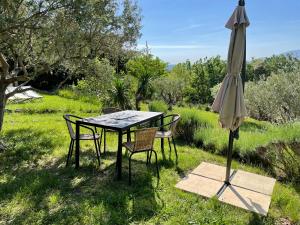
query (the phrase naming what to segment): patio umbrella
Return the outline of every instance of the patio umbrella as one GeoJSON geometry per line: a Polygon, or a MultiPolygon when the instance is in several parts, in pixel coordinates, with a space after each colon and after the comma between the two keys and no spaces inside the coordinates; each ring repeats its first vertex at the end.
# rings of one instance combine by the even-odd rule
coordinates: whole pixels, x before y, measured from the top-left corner
{"type": "Polygon", "coordinates": [[[224,79],[212,107],[214,111],[219,113],[219,120],[222,127],[230,130],[229,141],[227,155],[227,163],[226,178],[225,182],[229,184],[229,177],[231,164],[233,141],[233,139],[238,137],[238,129],[246,115],[246,111],[244,102],[243,89],[244,85],[241,76],[241,72],[243,73],[243,77],[245,76],[246,50],[246,28],[250,24],[244,7],[245,3],[243,0],[240,0],[238,5],[229,19],[225,27],[231,30],[231,35],[227,63],[227,74],[224,79]]]}

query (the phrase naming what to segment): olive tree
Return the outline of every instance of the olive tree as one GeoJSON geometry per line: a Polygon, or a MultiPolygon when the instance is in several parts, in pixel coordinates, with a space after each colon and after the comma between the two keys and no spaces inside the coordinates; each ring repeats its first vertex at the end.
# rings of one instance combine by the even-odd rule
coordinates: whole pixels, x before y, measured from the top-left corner
{"type": "Polygon", "coordinates": [[[139,9],[136,3],[129,0],[124,0],[122,5],[116,0],[16,0],[12,1],[8,0],[2,0],[0,6],[0,117],[0,131],[2,128],[4,115],[4,111],[7,99],[17,93],[26,91],[23,87],[37,74],[43,71],[51,71],[54,66],[62,65],[70,71],[70,75],[75,74],[87,65],[87,61],[97,57],[118,58],[119,53],[136,44],[136,42],[140,35],[140,21],[141,19],[139,9]],[[13,84],[17,85],[13,92],[5,93],[8,86],[13,84]]]}

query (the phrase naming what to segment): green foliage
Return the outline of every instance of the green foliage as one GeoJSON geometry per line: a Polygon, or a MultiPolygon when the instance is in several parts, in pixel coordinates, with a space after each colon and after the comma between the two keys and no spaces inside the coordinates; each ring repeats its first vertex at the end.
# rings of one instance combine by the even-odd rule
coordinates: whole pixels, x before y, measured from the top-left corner
{"type": "Polygon", "coordinates": [[[173,67],[172,71],[166,76],[160,78],[154,81],[152,85],[154,87],[154,98],[162,100],[168,105],[170,111],[171,110],[173,106],[179,103],[183,103],[186,90],[187,86],[190,84],[192,76],[191,67],[189,60],[185,63],[180,63],[173,67]]]}
{"type": "Polygon", "coordinates": [[[135,93],[136,109],[140,110],[140,102],[143,100],[147,99],[151,93],[151,82],[156,79],[166,74],[166,68],[167,64],[163,62],[158,58],[157,57],[155,58],[151,55],[147,53],[130,60],[127,64],[126,67],[129,75],[133,76],[136,80],[137,81],[137,85],[135,93]]]}
{"type": "MultiPolygon", "coordinates": [[[[181,115],[181,119],[178,125],[178,137],[189,144],[198,146],[221,155],[224,154],[228,144],[228,130],[222,129],[218,123],[218,115],[214,113],[194,108],[186,108],[176,107],[172,111],[181,115]]],[[[240,138],[234,142],[234,153],[236,157],[249,161],[254,160],[260,160],[258,152],[259,148],[274,143],[282,142],[289,143],[300,141],[300,135],[298,131],[300,128],[300,124],[298,123],[282,125],[272,125],[267,122],[261,122],[251,119],[247,119],[242,125],[240,129],[240,138]]]]}
{"type": "Polygon", "coordinates": [[[249,112],[250,116],[257,119],[280,123],[291,121],[299,118],[300,114],[300,71],[297,72],[285,73],[268,77],[265,81],[263,80],[256,82],[248,82],[246,86],[246,91],[245,95],[246,101],[246,105],[249,112]]]}
{"type": "Polygon", "coordinates": [[[117,62],[119,57],[123,52],[123,46],[130,46],[134,45],[140,36],[141,23],[140,9],[136,3],[129,0],[123,1],[123,5],[116,0],[104,1],[98,0],[78,1],[60,0],[62,1],[50,0],[45,0],[37,1],[31,0],[21,1],[22,2],[14,1],[8,4],[0,4],[1,15],[0,42],[0,50],[5,52],[8,58],[14,59],[15,54],[19,56],[31,66],[37,69],[51,69],[52,65],[62,64],[73,71],[77,71],[81,64],[86,58],[91,59],[98,56],[110,58],[112,62],[117,62]]]}
{"type": "Polygon", "coordinates": [[[148,106],[149,110],[149,111],[156,112],[162,112],[167,113],[168,111],[168,106],[164,103],[166,102],[160,101],[153,101],[151,102],[150,102],[148,106]]]}
{"type": "Polygon", "coordinates": [[[154,93],[154,98],[163,100],[168,106],[169,109],[172,110],[172,107],[180,102],[184,101],[183,100],[185,87],[185,83],[181,79],[177,79],[169,75],[156,80],[155,80],[152,85],[153,85],[155,94],[154,93]]]}
{"type": "Polygon", "coordinates": [[[131,97],[132,96],[131,89],[130,81],[129,79],[116,77],[113,82],[112,85],[112,86],[108,91],[108,97],[105,104],[107,106],[112,106],[117,107],[121,109],[130,109],[132,108],[131,97]]]}
{"type": "Polygon", "coordinates": [[[83,102],[91,103],[95,105],[97,105],[99,104],[99,100],[93,96],[90,96],[84,95],[79,91],[78,90],[76,86],[71,86],[58,90],[57,95],[64,98],[76,100],[79,100],[83,102]]]}
{"type": "Polygon", "coordinates": [[[207,58],[201,59],[195,63],[194,63],[192,67],[193,77],[192,81],[190,85],[187,89],[187,95],[188,101],[194,104],[202,104],[211,103],[213,100],[210,88],[214,87],[214,86],[222,81],[225,76],[226,72],[226,65],[224,61],[217,57],[207,58]]]}
{"type": "Polygon", "coordinates": [[[105,59],[100,60],[96,58],[92,60],[89,60],[87,64],[85,70],[84,68],[82,72],[83,72],[85,76],[85,79],[79,81],[77,86],[77,90],[84,95],[97,97],[98,99],[102,101],[106,99],[108,95],[108,91],[111,87],[113,83],[114,75],[115,77],[115,72],[114,68],[110,65],[109,61],[105,59]]]}
{"type": "Polygon", "coordinates": [[[296,58],[293,57],[289,55],[288,56],[284,55],[280,55],[274,56],[276,55],[269,57],[268,57],[264,59],[254,59],[249,63],[247,65],[247,75],[246,80],[249,81],[259,81],[257,80],[265,79],[273,74],[288,73],[290,73],[296,71],[300,69],[300,61],[296,58]]]}
{"type": "Polygon", "coordinates": [[[180,114],[181,118],[177,126],[177,133],[179,137],[189,144],[193,144],[194,142],[194,136],[197,130],[203,128],[203,129],[209,127],[211,122],[203,117],[203,111],[198,110],[195,108],[177,108],[173,110],[175,111],[173,112],[180,114]]]}
{"type": "Polygon", "coordinates": [[[290,145],[283,143],[276,143],[268,146],[266,148],[260,149],[261,153],[263,150],[264,156],[263,154],[264,159],[268,161],[271,165],[273,170],[273,173],[279,177],[281,177],[288,181],[296,182],[300,183],[300,145],[295,143],[290,145]]]}

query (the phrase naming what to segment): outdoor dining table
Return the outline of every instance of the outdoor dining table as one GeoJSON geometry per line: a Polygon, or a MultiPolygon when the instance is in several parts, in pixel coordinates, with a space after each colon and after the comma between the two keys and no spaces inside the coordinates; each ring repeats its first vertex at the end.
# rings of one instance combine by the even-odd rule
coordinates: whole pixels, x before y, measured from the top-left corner
{"type": "MultiPolygon", "coordinates": [[[[162,127],[164,123],[163,117],[164,113],[160,112],[151,112],[128,110],[124,110],[126,111],[121,111],[109,114],[102,115],[94,117],[84,118],[76,121],[76,138],[75,161],[75,168],[79,169],[80,144],[79,146],[80,129],[80,125],[85,125],[107,129],[115,130],[118,134],[118,146],[117,155],[116,168],[117,180],[121,179],[122,175],[122,140],[123,134],[127,134],[127,142],[130,138],[130,128],[145,123],[145,122],[158,120],[160,117],[160,123],[162,127]]],[[[164,148],[164,141],[165,140],[161,139],[161,145],[162,151],[164,148]]]]}

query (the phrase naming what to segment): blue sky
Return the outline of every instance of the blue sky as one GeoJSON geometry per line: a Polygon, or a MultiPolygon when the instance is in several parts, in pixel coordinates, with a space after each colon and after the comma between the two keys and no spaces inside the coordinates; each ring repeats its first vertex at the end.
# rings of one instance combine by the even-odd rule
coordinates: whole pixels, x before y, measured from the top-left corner
{"type": "MultiPolygon", "coordinates": [[[[152,54],[172,64],[185,61],[187,59],[194,61],[202,57],[219,55],[226,59],[230,33],[224,26],[237,4],[238,0],[137,0],[142,10],[143,20],[142,36],[139,42],[138,48],[140,49],[144,47],[147,40],[152,54]]],[[[246,0],[246,8],[251,24],[247,31],[247,59],[268,56],[281,53],[292,50],[300,49],[300,0],[246,0]]]]}

